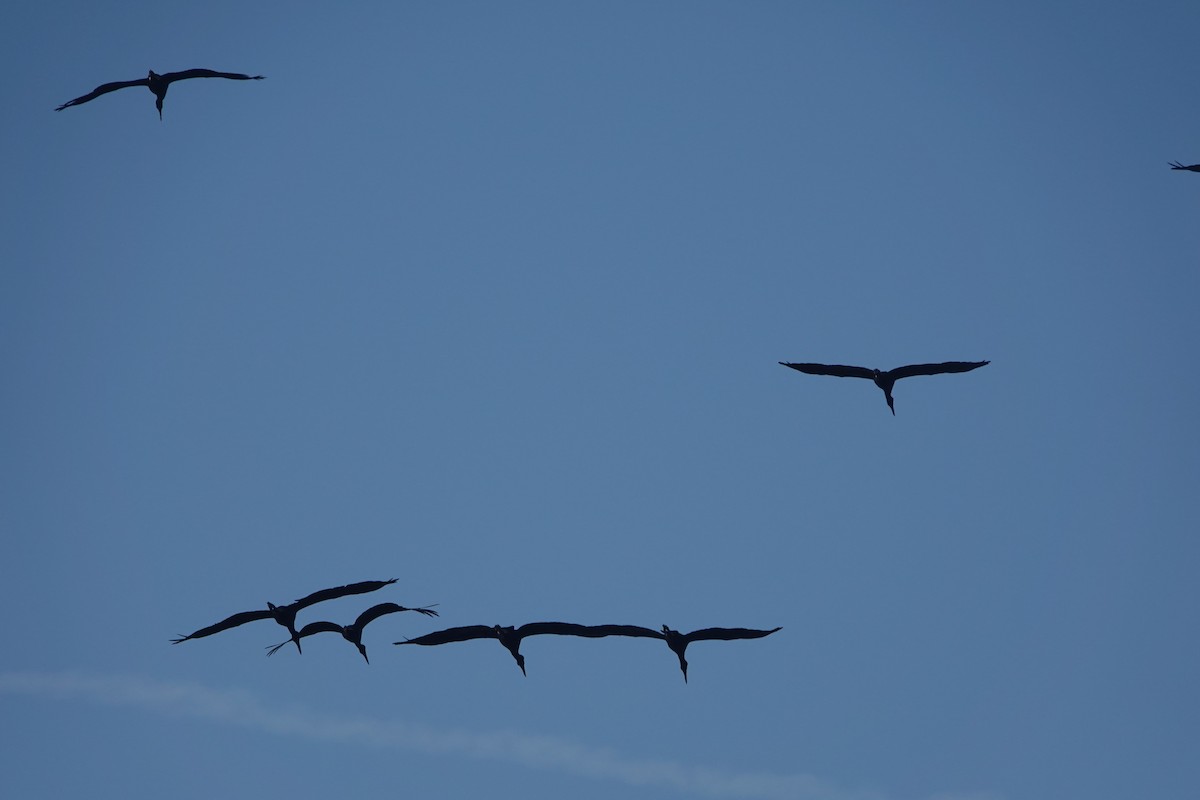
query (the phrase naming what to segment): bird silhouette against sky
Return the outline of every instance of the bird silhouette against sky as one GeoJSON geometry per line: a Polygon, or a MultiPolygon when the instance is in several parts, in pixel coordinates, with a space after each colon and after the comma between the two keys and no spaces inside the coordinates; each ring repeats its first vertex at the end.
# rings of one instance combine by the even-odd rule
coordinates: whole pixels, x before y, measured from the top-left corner
{"type": "Polygon", "coordinates": [[[871,379],[884,392],[887,403],[894,416],[895,414],[892,390],[896,381],[906,377],[966,372],[991,363],[987,360],[978,362],[946,362],[931,364],[917,364],[900,367],[887,371],[854,366],[783,362],[778,363],[807,374],[871,379]]]}
{"type": "Polygon", "coordinates": [[[781,627],[768,630],[741,628],[704,628],[684,634],[670,628],[664,624],[660,632],[640,626],[606,625],[594,627],[608,629],[602,635],[615,635],[635,637],[663,639],[669,648],[677,655],[685,683],[688,679],[688,664],[684,654],[689,644],[696,641],[709,640],[730,640],[762,638],[778,631],[781,627]]]}
{"type": "Polygon", "coordinates": [[[219,72],[207,69],[199,68],[177,72],[173,72],[160,75],[150,70],[147,77],[130,81],[121,81],[102,84],[91,92],[60,105],[55,110],[60,111],[66,108],[88,102],[104,94],[128,87],[145,86],[155,95],[157,108],[161,122],[163,103],[170,84],[176,81],[197,78],[222,78],[234,80],[263,80],[264,76],[252,76],[240,73],[219,72]]]}
{"type": "Polygon", "coordinates": [[[1172,170],[1183,170],[1196,172],[1200,172],[1200,164],[1188,165],[1184,165],[1177,161],[1169,162],[1172,170]]]}
{"type": "MultiPolygon", "coordinates": [[[[321,632],[336,632],[341,634],[343,638],[355,645],[362,656],[369,663],[366,649],[362,642],[363,631],[366,625],[383,615],[407,611],[413,611],[428,616],[439,616],[430,606],[415,608],[407,608],[391,602],[387,602],[370,607],[359,615],[353,623],[343,626],[329,621],[318,621],[307,624],[299,631],[296,638],[300,639],[321,632]]],[[[272,655],[292,640],[290,639],[269,647],[267,655],[272,655]]]]}
{"type": "Polygon", "coordinates": [[[519,651],[522,640],[528,636],[549,634],[578,636],[590,638],[597,638],[615,634],[614,629],[629,626],[590,626],[559,622],[534,622],[519,627],[494,625],[494,626],[479,625],[456,627],[393,643],[397,645],[411,644],[429,646],[486,638],[497,639],[510,652],[523,674],[527,675],[524,657],[519,651]]]}
{"type": "Polygon", "coordinates": [[[266,609],[237,613],[219,622],[184,636],[171,640],[175,644],[212,635],[249,622],[271,618],[288,630],[291,636],[290,640],[296,644],[297,650],[301,652],[300,637],[295,628],[296,615],[301,610],[316,603],[351,595],[373,592],[387,585],[395,583],[397,579],[391,579],[386,581],[365,581],[315,592],[290,604],[279,606],[269,602],[266,609]]]}

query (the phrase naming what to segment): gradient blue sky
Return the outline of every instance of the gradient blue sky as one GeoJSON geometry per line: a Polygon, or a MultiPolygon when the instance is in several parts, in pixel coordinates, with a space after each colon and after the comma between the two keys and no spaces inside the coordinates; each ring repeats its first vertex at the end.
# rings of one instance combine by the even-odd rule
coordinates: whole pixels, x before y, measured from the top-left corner
{"type": "Polygon", "coordinates": [[[1168,171],[1167,161],[1200,162],[1196,3],[627,3],[109,4],[19,3],[0,13],[5,106],[0,203],[0,529],[0,597],[6,626],[0,669],[0,789],[6,797],[712,797],[817,800],[1040,800],[1192,797],[1200,783],[1197,374],[1200,175],[1168,171]],[[688,686],[666,646],[645,640],[527,639],[528,678],[495,641],[401,650],[389,642],[443,626],[541,621],[784,628],[763,641],[694,644],[688,686]],[[441,620],[396,614],[367,628],[370,666],[334,635],[264,658],[286,632],[267,621],[176,647],[167,640],[238,612],[345,582],[398,577],[380,594],[325,603],[300,618],[348,622],[370,602],[440,603],[441,620]],[[894,417],[870,383],[806,376],[776,365],[782,360],[878,365],[991,358],[978,372],[901,382],[894,417]],[[267,75],[265,82],[191,81],[173,86],[159,122],[149,91],[128,89],[58,114],[52,108],[105,82],[197,66],[267,75]]]}

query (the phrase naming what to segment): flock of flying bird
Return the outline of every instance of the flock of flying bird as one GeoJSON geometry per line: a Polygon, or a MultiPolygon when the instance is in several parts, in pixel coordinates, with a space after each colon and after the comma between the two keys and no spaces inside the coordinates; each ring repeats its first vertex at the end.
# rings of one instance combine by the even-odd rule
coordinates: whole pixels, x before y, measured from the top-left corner
{"type": "MultiPolygon", "coordinates": [[[[664,625],[658,631],[634,625],[584,625],[560,622],[535,622],[520,626],[478,625],[454,627],[393,644],[431,646],[476,639],[495,638],[508,650],[524,675],[525,660],[519,649],[524,638],[536,635],[561,635],[594,638],[617,636],[662,639],[676,655],[686,683],[688,665],[684,656],[687,646],[693,641],[751,639],[767,636],[781,629],[706,628],[683,634],[664,625]]],[[[372,592],[394,583],[393,579],[386,581],[367,581],[315,592],[290,604],[278,606],[268,602],[266,609],[237,613],[217,623],[171,641],[175,644],[212,635],[256,620],[273,619],[288,630],[290,639],[269,647],[268,655],[272,655],[291,641],[302,654],[301,639],[318,633],[335,631],[355,646],[368,664],[367,651],[362,639],[365,626],[382,616],[411,610],[426,616],[439,616],[432,606],[409,608],[390,602],[377,604],[363,611],[352,623],[345,625],[327,621],[314,621],[296,630],[297,613],[316,603],[352,595],[372,592]]],[[[974,362],[957,361],[908,365],[885,371],[856,366],[785,362],[779,364],[806,374],[870,379],[883,391],[889,409],[895,415],[893,389],[896,381],[909,377],[968,372],[991,363],[987,360],[974,362]]],[[[103,95],[123,88],[145,86],[154,96],[161,121],[163,103],[169,86],[176,81],[198,78],[221,78],[235,80],[262,80],[264,76],[225,72],[199,68],[161,74],[150,70],[145,78],[101,84],[90,92],[58,106],[57,111],[86,103],[103,95]]],[[[1200,164],[1187,166],[1177,162],[1169,162],[1171,169],[1200,172],[1200,164]]]]}
{"type": "MultiPolygon", "coordinates": [[[[768,630],[740,628],[706,628],[684,634],[663,625],[661,631],[633,625],[584,625],[560,622],[535,622],[520,626],[476,625],[449,628],[392,644],[430,646],[476,639],[496,639],[510,652],[523,674],[527,674],[524,657],[519,651],[523,639],[530,636],[551,634],[595,638],[614,636],[662,639],[676,655],[686,683],[687,677],[686,647],[692,642],[706,640],[728,640],[760,638],[778,631],[779,627],[768,630]]],[[[300,640],[316,633],[337,632],[354,645],[369,664],[369,658],[362,637],[365,626],[381,616],[404,611],[414,611],[427,616],[439,616],[432,606],[409,608],[390,602],[375,605],[362,612],[353,623],[346,625],[325,621],[312,622],[297,630],[295,626],[298,612],[316,603],[356,594],[373,592],[397,581],[392,579],[385,581],[365,581],[315,592],[290,604],[278,606],[268,601],[266,609],[236,613],[219,622],[172,640],[174,644],[215,634],[257,620],[272,619],[288,630],[291,638],[268,648],[268,657],[292,641],[302,654],[300,640]]]]}

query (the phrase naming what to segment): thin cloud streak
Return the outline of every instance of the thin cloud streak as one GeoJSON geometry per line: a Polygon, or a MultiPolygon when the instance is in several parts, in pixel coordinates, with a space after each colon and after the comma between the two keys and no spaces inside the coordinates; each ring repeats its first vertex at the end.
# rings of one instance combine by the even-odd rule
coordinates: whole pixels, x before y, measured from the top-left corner
{"type": "Polygon", "coordinates": [[[663,787],[695,795],[766,800],[884,800],[878,793],[848,791],[811,776],[800,774],[732,773],[669,761],[630,758],[610,749],[587,746],[561,739],[505,731],[485,733],[439,730],[416,724],[378,719],[330,716],[298,708],[272,708],[249,692],[216,689],[193,683],[176,683],[121,676],[101,676],[75,672],[0,672],[0,692],[29,696],[48,696],[137,709],[186,718],[201,719],[275,734],[306,739],[501,761],[642,787],[663,787]]]}

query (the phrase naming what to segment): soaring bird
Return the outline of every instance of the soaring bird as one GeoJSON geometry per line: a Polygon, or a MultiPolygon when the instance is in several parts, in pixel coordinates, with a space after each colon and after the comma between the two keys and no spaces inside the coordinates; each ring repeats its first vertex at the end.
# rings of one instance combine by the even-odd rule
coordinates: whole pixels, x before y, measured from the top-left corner
{"type": "Polygon", "coordinates": [[[780,364],[807,374],[871,379],[884,393],[888,405],[895,416],[892,392],[894,384],[899,379],[916,376],[966,372],[991,363],[987,360],[978,362],[947,362],[932,364],[919,364],[900,367],[885,372],[875,369],[853,366],[782,362],[780,364]]]}
{"type": "MultiPolygon", "coordinates": [[[[369,665],[369,660],[365,647],[362,643],[363,628],[368,624],[382,615],[407,611],[414,611],[427,616],[439,616],[431,607],[409,608],[390,602],[375,605],[362,612],[352,624],[344,626],[326,621],[319,621],[307,624],[296,635],[296,640],[321,632],[338,632],[348,641],[355,645],[369,665]]],[[[276,645],[270,646],[267,655],[272,655],[292,640],[288,639],[276,645]]]]}
{"type": "Polygon", "coordinates": [[[778,631],[781,627],[768,630],[741,628],[706,628],[683,634],[663,624],[661,632],[639,626],[607,625],[594,627],[606,629],[605,633],[597,635],[615,635],[662,639],[677,656],[686,684],[688,664],[684,655],[687,647],[691,642],[705,640],[729,640],[762,638],[778,631]]]}
{"type": "Polygon", "coordinates": [[[608,625],[590,626],[559,622],[534,622],[519,627],[494,625],[494,626],[479,625],[456,627],[393,643],[397,645],[411,644],[429,646],[475,639],[491,638],[496,639],[510,652],[523,674],[527,675],[524,656],[519,652],[522,639],[529,636],[547,634],[568,635],[595,638],[617,634],[613,629],[629,627],[608,625]]]}
{"type": "Polygon", "coordinates": [[[301,610],[316,603],[351,595],[372,592],[391,584],[395,583],[397,579],[392,579],[385,581],[366,581],[315,592],[288,605],[278,606],[268,602],[267,609],[243,612],[231,616],[222,621],[196,631],[190,634],[171,640],[174,645],[188,640],[205,637],[253,621],[272,618],[279,624],[287,628],[299,652],[301,652],[300,637],[295,628],[296,614],[301,610]]]}
{"type": "Polygon", "coordinates": [[[169,85],[175,81],[196,78],[223,78],[237,80],[262,80],[264,76],[252,76],[239,73],[219,72],[207,69],[198,68],[177,72],[173,72],[160,75],[150,70],[147,77],[130,81],[122,81],[107,83],[99,86],[90,93],[66,102],[54,110],[60,111],[66,108],[88,102],[104,94],[128,87],[146,86],[156,96],[156,105],[161,121],[163,104],[169,85]]]}
{"type": "Polygon", "coordinates": [[[1200,164],[1188,165],[1182,165],[1179,161],[1169,162],[1172,170],[1183,170],[1196,172],[1200,172],[1200,164]]]}

